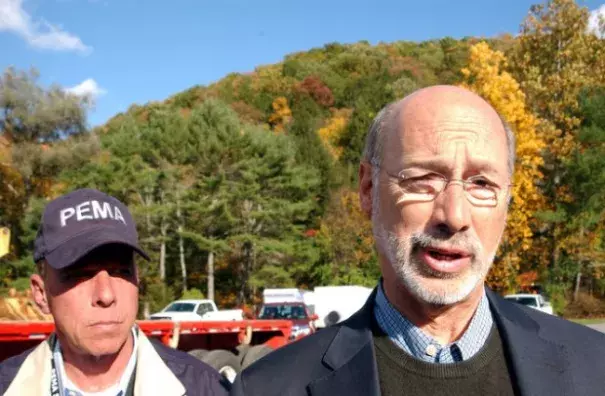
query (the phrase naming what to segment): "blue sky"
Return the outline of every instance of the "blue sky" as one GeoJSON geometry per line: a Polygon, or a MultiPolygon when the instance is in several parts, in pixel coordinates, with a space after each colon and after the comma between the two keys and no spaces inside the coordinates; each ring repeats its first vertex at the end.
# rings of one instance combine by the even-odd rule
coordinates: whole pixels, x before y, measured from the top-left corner
{"type": "MultiPolygon", "coordinates": [[[[252,71],[255,66],[278,62],[287,54],[321,46],[330,42],[350,43],[365,39],[372,43],[405,40],[419,41],[433,38],[475,36],[489,37],[505,32],[516,33],[531,4],[539,1],[513,0],[509,1],[481,0],[454,1],[444,0],[405,1],[399,0],[309,0],[303,1],[281,0],[174,0],[169,2],[149,0],[0,0],[0,69],[13,66],[19,69],[38,68],[42,85],[55,83],[80,93],[89,93],[96,96],[96,108],[89,113],[90,125],[99,125],[118,112],[124,111],[132,104],[160,100],[197,84],[207,85],[230,73],[252,71]]],[[[605,14],[604,0],[587,0],[579,3],[605,14]]]]}

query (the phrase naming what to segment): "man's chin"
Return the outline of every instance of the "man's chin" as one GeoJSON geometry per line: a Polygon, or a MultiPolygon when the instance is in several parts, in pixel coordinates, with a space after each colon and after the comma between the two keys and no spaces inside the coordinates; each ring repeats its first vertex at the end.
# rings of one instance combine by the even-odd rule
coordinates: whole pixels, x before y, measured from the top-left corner
{"type": "Polygon", "coordinates": [[[118,354],[127,341],[128,337],[123,338],[119,337],[120,338],[104,338],[92,340],[89,340],[85,348],[88,354],[95,357],[100,358],[107,356],[113,356],[118,354]]]}
{"type": "Polygon", "coordinates": [[[403,276],[401,279],[407,290],[418,300],[426,304],[441,306],[453,305],[465,301],[477,286],[478,282],[474,279],[450,279],[428,278],[418,275],[413,276],[403,276]]]}
{"type": "Polygon", "coordinates": [[[95,357],[99,359],[110,356],[114,356],[118,354],[121,349],[121,345],[106,345],[100,344],[102,345],[91,345],[87,350],[88,354],[95,357]]]}

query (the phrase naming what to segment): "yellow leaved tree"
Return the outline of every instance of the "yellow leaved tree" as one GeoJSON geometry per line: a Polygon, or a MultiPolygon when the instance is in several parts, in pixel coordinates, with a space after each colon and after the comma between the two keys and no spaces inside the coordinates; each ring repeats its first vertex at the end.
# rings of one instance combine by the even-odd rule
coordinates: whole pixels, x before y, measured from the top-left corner
{"type": "Polygon", "coordinates": [[[332,111],[332,117],[327,120],[326,125],[318,130],[318,134],[328,151],[336,161],[339,159],[342,153],[343,149],[338,143],[341,136],[345,130],[349,119],[352,113],[350,109],[336,109],[332,111]]]}
{"type": "Polygon", "coordinates": [[[539,167],[543,164],[541,152],[545,146],[544,140],[538,131],[539,120],[529,111],[524,94],[521,90],[518,82],[506,71],[507,59],[502,52],[492,50],[484,41],[471,47],[468,67],[463,69],[464,80],[462,85],[485,98],[507,122],[515,133],[517,158],[513,177],[512,198],[506,230],[497,259],[488,277],[488,281],[492,287],[498,290],[507,290],[513,286],[522,261],[531,250],[533,241],[534,214],[545,207],[545,199],[535,183],[543,177],[539,167]]]}
{"type": "Polygon", "coordinates": [[[516,46],[510,55],[510,70],[520,83],[533,113],[541,119],[540,130],[548,149],[544,154],[545,164],[543,168],[545,173],[543,191],[548,201],[550,214],[541,216],[550,224],[544,231],[544,248],[549,251],[548,265],[552,268],[557,267],[560,260],[561,252],[565,252],[565,239],[569,236],[559,207],[573,200],[572,187],[564,184],[565,162],[579,146],[578,135],[582,115],[580,111],[578,97],[584,89],[605,85],[605,39],[605,25],[590,29],[590,13],[587,7],[580,5],[576,0],[549,0],[531,7],[521,27],[516,46]]]}
{"type": "Polygon", "coordinates": [[[272,104],[273,112],[270,116],[268,121],[271,126],[275,132],[279,133],[284,131],[285,127],[290,121],[292,117],[292,112],[289,106],[286,98],[280,96],[275,99],[272,104]]]}
{"type": "Polygon", "coordinates": [[[574,0],[550,0],[540,4],[534,5],[523,22],[517,44],[511,54],[510,69],[521,84],[536,115],[541,116],[544,139],[549,148],[549,155],[556,159],[568,157],[576,145],[576,134],[580,123],[578,97],[584,87],[605,83],[605,42],[597,36],[604,33],[601,29],[597,34],[589,29],[589,20],[590,14],[588,8],[582,7],[574,0]]]}

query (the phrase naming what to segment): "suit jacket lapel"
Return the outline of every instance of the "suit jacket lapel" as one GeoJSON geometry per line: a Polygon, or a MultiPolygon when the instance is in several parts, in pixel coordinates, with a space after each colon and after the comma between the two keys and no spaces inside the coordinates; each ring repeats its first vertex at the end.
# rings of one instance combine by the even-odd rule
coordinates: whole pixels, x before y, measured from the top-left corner
{"type": "Polygon", "coordinates": [[[546,395],[550,396],[575,394],[573,388],[573,378],[568,366],[569,360],[567,356],[569,352],[565,346],[548,339],[539,325],[519,307],[512,305],[488,290],[488,295],[494,318],[502,337],[504,345],[511,363],[512,380],[521,396],[546,395]]]}
{"type": "Polygon", "coordinates": [[[328,395],[333,396],[343,395],[350,396],[380,396],[380,389],[372,339],[371,326],[373,311],[373,304],[376,290],[374,290],[361,310],[343,324],[324,355],[322,362],[333,371],[326,375],[315,380],[308,385],[309,395],[318,396],[328,395]]]}

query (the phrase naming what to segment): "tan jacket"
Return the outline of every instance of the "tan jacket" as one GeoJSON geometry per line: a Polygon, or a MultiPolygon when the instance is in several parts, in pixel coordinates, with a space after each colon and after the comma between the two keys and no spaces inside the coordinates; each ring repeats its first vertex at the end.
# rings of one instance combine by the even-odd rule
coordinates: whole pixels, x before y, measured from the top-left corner
{"type": "MultiPolygon", "coordinates": [[[[186,390],[182,383],[167,366],[143,332],[139,331],[138,340],[136,372],[134,390],[134,396],[160,395],[165,396],[186,396],[186,390]]],[[[48,342],[41,342],[26,358],[4,395],[5,396],[50,396],[51,364],[52,352],[48,342]]]]}

